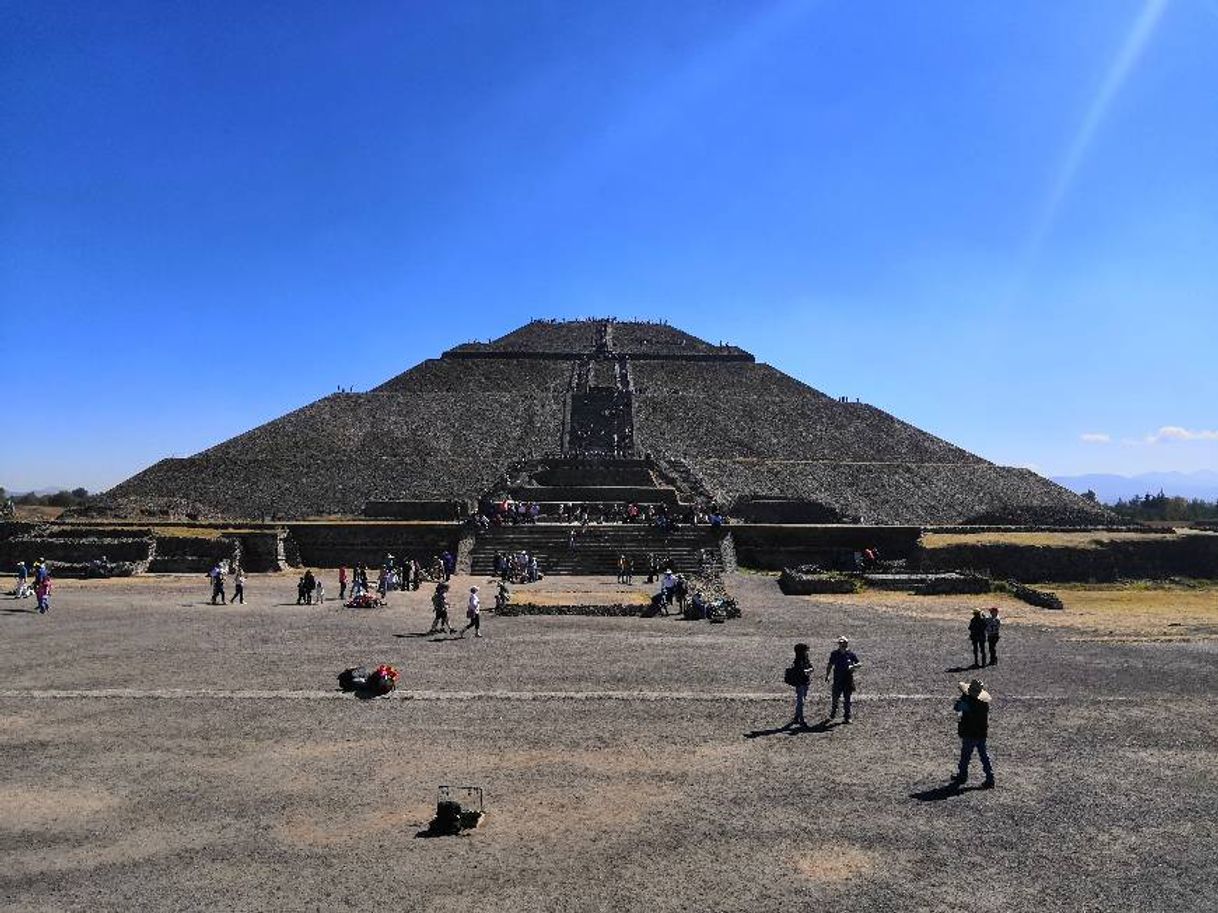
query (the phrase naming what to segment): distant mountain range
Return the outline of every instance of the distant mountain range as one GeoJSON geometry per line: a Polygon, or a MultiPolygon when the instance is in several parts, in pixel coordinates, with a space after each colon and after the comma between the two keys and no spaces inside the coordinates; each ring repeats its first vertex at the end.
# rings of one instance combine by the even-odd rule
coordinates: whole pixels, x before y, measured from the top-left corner
{"type": "Polygon", "coordinates": [[[1200,470],[1193,472],[1153,472],[1130,476],[1111,474],[1090,474],[1053,477],[1052,481],[1080,494],[1088,490],[1094,491],[1101,502],[1109,503],[1147,494],[1157,494],[1161,491],[1167,495],[1193,499],[1218,500],[1218,470],[1200,470]]]}

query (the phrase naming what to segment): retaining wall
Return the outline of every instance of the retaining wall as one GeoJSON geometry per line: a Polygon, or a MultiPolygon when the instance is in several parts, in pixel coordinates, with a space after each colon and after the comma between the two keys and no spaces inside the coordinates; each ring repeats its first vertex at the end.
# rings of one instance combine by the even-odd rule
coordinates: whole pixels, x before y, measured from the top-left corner
{"type": "Polygon", "coordinates": [[[833,566],[856,551],[871,547],[878,548],[884,560],[908,558],[916,549],[920,531],[918,527],[755,524],[732,524],[729,528],[732,535],[737,563],[741,566],[758,569],[775,570],[809,564],[833,566]]]}
{"type": "Polygon", "coordinates": [[[912,562],[922,571],[970,570],[996,578],[1006,578],[1023,581],[1062,582],[1111,582],[1120,579],[1162,579],[1170,577],[1218,578],[1218,534],[1195,534],[1170,537],[1149,534],[1144,538],[1103,541],[1091,547],[1002,544],[962,544],[930,549],[918,548],[912,562]]]}
{"type": "Polygon", "coordinates": [[[291,555],[293,548],[301,565],[315,567],[339,567],[360,563],[378,567],[389,552],[397,558],[414,558],[425,565],[446,549],[456,556],[462,528],[457,522],[445,523],[429,523],[291,524],[287,528],[291,543],[284,543],[291,555]]]}

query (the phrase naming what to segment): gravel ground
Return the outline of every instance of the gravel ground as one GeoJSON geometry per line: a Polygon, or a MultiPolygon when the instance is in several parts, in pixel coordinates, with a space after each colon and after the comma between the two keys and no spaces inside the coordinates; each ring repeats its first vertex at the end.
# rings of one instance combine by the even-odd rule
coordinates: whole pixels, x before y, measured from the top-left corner
{"type": "MultiPolygon", "coordinates": [[[[951,704],[968,648],[962,632],[970,598],[784,598],[770,577],[743,575],[731,580],[745,616],[720,627],[665,618],[485,617],[481,640],[422,638],[430,619],[427,594],[397,594],[383,611],[295,606],[291,576],[250,577],[247,606],[210,607],[201,577],[61,583],[50,615],[29,614],[30,601],[0,603],[0,905],[10,910],[304,910],[391,903],[396,910],[783,910],[806,903],[874,910],[1218,910],[1218,723],[1214,718],[1218,645],[1214,641],[1105,643],[1077,637],[1027,611],[1004,628],[1002,664],[983,675],[994,696],[990,745],[1000,782],[994,792],[943,790],[958,747],[951,704]],[[865,664],[854,725],[783,731],[791,709],[781,673],[796,639],[824,654],[844,631],[865,664]],[[485,826],[462,838],[414,839],[431,814],[440,783],[473,783],[487,789],[485,826]],[[361,701],[334,693],[334,675],[347,664],[395,662],[405,673],[396,700],[361,701]]],[[[604,581],[566,581],[561,586],[603,591],[604,581]]]]}

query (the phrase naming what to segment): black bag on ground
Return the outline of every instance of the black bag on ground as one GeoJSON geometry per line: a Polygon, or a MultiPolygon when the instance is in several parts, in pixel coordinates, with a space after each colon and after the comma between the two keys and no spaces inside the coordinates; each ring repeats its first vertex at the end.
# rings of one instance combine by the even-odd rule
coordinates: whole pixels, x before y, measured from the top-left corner
{"type": "Polygon", "coordinates": [[[344,691],[352,691],[366,686],[368,677],[368,671],[363,667],[351,667],[339,673],[338,678],[339,687],[344,691]]]}

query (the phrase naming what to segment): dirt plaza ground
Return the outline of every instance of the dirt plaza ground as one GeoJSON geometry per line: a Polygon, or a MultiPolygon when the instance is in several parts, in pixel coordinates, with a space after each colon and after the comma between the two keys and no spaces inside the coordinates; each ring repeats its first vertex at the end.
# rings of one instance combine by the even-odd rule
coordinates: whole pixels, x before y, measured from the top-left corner
{"type": "MultiPolygon", "coordinates": [[[[485,617],[482,639],[428,638],[428,593],[394,595],[384,610],[295,605],[294,576],[251,576],[246,606],[211,607],[201,576],[60,583],[50,615],[32,614],[32,601],[0,601],[0,907],[6,910],[304,910],[385,905],[407,910],[786,910],[807,904],[863,910],[1218,910],[1218,600],[1204,591],[1170,614],[1171,596],[1147,595],[1140,623],[1117,624],[1120,599],[1053,614],[1007,600],[1000,666],[981,672],[994,696],[990,743],[999,781],[994,791],[944,789],[958,749],[952,703],[969,654],[964,628],[971,607],[992,597],[912,597],[885,593],[783,598],[772,576],[741,574],[729,582],[745,615],[721,627],[667,618],[485,617]],[[781,676],[797,639],[824,655],[844,632],[863,662],[855,725],[786,730],[791,698],[781,676]],[[488,817],[481,829],[460,838],[418,839],[444,783],[477,784],[486,790],[488,817]],[[398,695],[365,702],[335,691],[335,674],[346,666],[384,661],[403,670],[398,695]]],[[[566,578],[546,583],[563,594],[619,595],[611,581],[566,578]]],[[[815,693],[818,720],[827,708],[823,688],[815,693]]]]}

